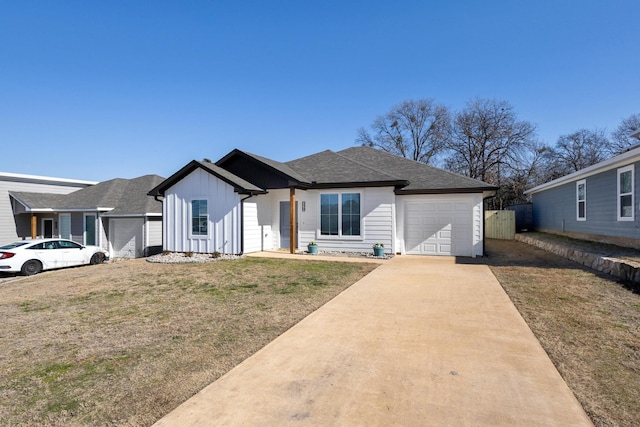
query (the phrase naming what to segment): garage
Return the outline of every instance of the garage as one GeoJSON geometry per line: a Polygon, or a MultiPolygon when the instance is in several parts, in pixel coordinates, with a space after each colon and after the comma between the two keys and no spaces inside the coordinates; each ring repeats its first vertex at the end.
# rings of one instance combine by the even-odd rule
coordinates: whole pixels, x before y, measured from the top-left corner
{"type": "Polygon", "coordinates": [[[117,258],[134,258],[143,256],[143,249],[144,245],[143,236],[144,219],[138,218],[134,219],[130,218],[119,218],[117,219],[111,218],[109,224],[109,230],[113,247],[112,257],[117,258]]]}
{"type": "Polygon", "coordinates": [[[404,207],[404,231],[405,253],[421,255],[438,255],[473,256],[474,216],[473,202],[465,197],[450,199],[443,199],[439,197],[405,202],[404,207]]]}

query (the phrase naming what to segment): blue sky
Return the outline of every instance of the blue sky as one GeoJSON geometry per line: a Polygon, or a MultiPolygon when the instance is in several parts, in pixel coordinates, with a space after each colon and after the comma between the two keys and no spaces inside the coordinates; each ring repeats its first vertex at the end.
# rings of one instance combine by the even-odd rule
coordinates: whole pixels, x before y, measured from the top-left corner
{"type": "Polygon", "coordinates": [[[368,127],[374,118],[405,99],[431,98],[458,111],[473,97],[504,99],[515,107],[519,118],[536,124],[540,140],[553,145],[559,136],[583,128],[615,128],[622,119],[640,111],[640,4],[637,0],[525,1],[334,1],[312,2],[290,1],[0,1],[0,171],[102,181],[116,177],[127,178],[153,173],[168,177],[192,159],[218,159],[235,147],[284,162],[326,149],[339,150],[354,145],[358,127],[368,127]]]}

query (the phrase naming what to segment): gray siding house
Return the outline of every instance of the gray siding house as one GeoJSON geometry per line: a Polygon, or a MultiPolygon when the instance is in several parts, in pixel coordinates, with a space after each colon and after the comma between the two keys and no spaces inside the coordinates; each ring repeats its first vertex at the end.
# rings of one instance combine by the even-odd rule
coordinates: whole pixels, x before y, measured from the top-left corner
{"type": "Polygon", "coordinates": [[[192,161],[151,191],[150,195],[163,199],[164,249],[169,251],[243,253],[272,249],[288,249],[305,248],[311,242],[316,242],[321,251],[370,252],[374,243],[383,243],[386,253],[465,256],[474,257],[483,255],[483,199],[495,193],[496,187],[483,182],[446,171],[368,147],[354,147],[337,152],[328,150],[288,162],[280,162],[235,149],[214,164],[192,161]]]}
{"type": "MultiPolygon", "coordinates": [[[[26,234],[17,232],[26,228],[30,230],[31,224],[31,219],[27,217],[16,217],[13,213],[13,207],[11,198],[8,192],[30,192],[63,195],[68,194],[96,184],[98,182],[90,181],[32,175],[0,172],[0,245],[10,243],[17,240],[26,234]]],[[[36,221],[36,235],[43,235],[43,229],[50,224],[40,221],[36,221]]],[[[30,236],[30,231],[25,235],[30,236]]]]}
{"type": "Polygon", "coordinates": [[[95,245],[100,246],[110,253],[111,258],[134,258],[146,256],[160,251],[162,246],[162,203],[147,195],[149,190],[165,179],[156,175],[147,175],[133,179],[115,179],[98,183],[67,194],[56,194],[48,191],[44,188],[37,192],[12,190],[8,191],[15,233],[19,239],[39,237],[57,237],[69,239],[85,245],[95,245]]]}
{"type": "Polygon", "coordinates": [[[640,147],[636,147],[620,155],[531,189],[526,192],[532,196],[533,224],[535,230],[566,235],[572,237],[621,245],[640,249],[640,178],[636,172],[640,166],[640,147]]]}

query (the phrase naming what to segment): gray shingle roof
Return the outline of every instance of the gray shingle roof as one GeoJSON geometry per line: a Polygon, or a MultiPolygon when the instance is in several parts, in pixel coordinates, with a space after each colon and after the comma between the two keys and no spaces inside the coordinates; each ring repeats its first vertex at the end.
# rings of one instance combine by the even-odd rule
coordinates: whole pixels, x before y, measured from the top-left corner
{"type": "Polygon", "coordinates": [[[400,176],[409,181],[408,185],[396,191],[399,193],[442,192],[452,192],[473,191],[494,190],[498,188],[487,183],[412,160],[369,147],[360,146],[346,149],[336,153],[355,162],[390,173],[400,176]]]}
{"type": "Polygon", "coordinates": [[[27,192],[11,192],[12,195],[31,209],[52,209],[57,211],[72,210],[95,210],[99,208],[112,209],[105,215],[136,215],[154,213],[162,213],[162,204],[146,193],[165,179],[157,175],[147,175],[132,179],[122,179],[118,178],[96,184],[65,195],[27,192]]]}
{"type": "Polygon", "coordinates": [[[358,162],[340,154],[329,150],[291,161],[285,164],[300,173],[304,173],[313,184],[346,184],[369,183],[388,183],[388,185],[400,185],[404,183],[405,179],[395,171],[389,171],[388,168],[381,168],[358,162]]]}
{"type": "MultiPolygon", "coordinates": [[[[217,165],[225,165],[235,157],[249,158],[264,165],[278,174],[283,174],[302,187],[321,188],[356,186],[395,186],[397,194],[416,194],[493,191],[498,188],[484,182],[369,147],[353,147],[337,152],[327,150],[312,155],[282,163],[260,156],[235,149],[218,161],[217,165]]],[[[241,175],[244,173],[235,171],[241,175]]]]}

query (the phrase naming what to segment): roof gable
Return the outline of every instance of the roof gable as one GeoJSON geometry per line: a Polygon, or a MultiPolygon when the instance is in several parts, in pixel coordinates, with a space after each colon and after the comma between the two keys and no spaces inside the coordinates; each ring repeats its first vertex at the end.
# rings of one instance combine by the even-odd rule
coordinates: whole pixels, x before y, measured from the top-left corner
{"type": "Polygon", "coordinates": [[[310,181],[305,173],[292,169],[289,165],[244,151],[235,149],[215,163],[216,165],[237,175],[259,187],[272,189],[277,188],[287,188],[293,186],[308,185],[310,181]]]}
{"type": "Polygon", "coordinates": [[[230,172],[218,166],[211,163],[193,160],[171,176],[152,189],[147,193],[151,196],[164,196],[164,192],[198,168],[200,168],[209,173],[215,176],[233,187],[235,191],[241,194],[258,194],[265,193],[265,190],[258,187],[230,172]]]}

